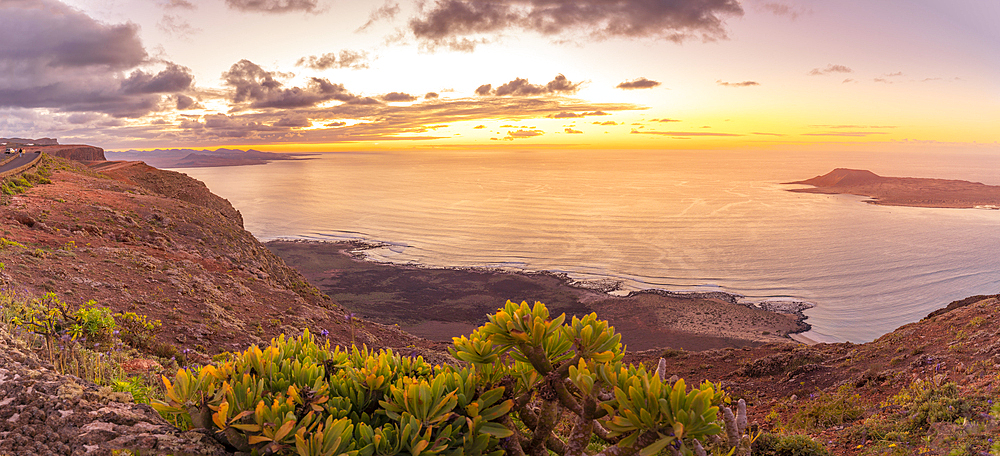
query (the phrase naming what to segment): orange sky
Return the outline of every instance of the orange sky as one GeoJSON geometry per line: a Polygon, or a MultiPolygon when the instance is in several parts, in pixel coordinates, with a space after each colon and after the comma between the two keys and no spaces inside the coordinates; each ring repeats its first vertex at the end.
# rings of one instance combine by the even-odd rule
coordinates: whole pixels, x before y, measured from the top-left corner
{"type": "Polygon", "coordinates": [[[810,148],[897,150],[908,148],[968,148],[1000,151],[1000,60],[999,3],[973,0],[861,1],[680,0],[672,2],[569,0],[436,1],[248,0],[25,0],[0,4],[0,20],[17,26],[0,29],[0,54],[0,137],[58,137],[62,143],[93,143],[111,149],[232,147],[282,151],[513,147],[685,149],[810,148]]]}

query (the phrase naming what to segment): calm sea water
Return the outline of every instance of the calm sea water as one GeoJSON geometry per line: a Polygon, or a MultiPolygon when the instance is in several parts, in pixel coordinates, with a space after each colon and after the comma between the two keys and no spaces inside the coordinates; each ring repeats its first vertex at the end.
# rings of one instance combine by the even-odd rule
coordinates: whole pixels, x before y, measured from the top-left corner
{"type": "Polygon", "coordinates": [[[714,290],[741,294],[752,300],[790,299],[810,301],[817,306],[805,312],[814,328],[807,336],[818,340],[864,342],[918,319],[953,300],[976,294],[1000,292],[1000,211],[883,207],[863,203],[860,197],[790,193],[782,182],[805,179],[841,167],[866,168],[882,175],[965,179],[1000,185],[1000,158],[973,154],[922,155],[916,154],[629,151],[546,151],[324,153],[311,160],[273,162],[268,165],[178,170],[203,181],[242,212],[247,229],[260,239],[291,238],[322,240],[359,239],[386,243],[388,247],[368,252],[374,260],[435,266],[483,266],[564,272],[575,278],[621,280],[625,289],[714,290]]]}

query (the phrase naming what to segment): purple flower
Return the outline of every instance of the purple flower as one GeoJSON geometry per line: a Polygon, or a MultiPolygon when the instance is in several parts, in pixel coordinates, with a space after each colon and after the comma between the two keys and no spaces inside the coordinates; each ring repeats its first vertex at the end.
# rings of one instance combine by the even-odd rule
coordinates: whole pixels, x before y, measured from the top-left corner
{"type": "Polygon", "coordinates": [[[329,335],[329,331],[326,329],[322,329],[320,333],[321,336],[326,337],[329,335]]]}
{"type": "Polygon", "coordinates": [[[116,336],[120,334],[120,331],[116,329],[117,330],[113,330],[113,336],[114,334],[116,336]]]}

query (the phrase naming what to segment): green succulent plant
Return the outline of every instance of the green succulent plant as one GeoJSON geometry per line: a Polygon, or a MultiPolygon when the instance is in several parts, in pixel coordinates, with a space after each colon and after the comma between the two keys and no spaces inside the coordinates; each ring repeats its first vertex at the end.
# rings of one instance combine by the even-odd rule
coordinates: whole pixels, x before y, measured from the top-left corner
{"type": "Polygon", "coordinates": [[[719,385],[709,382],[690,388],[682,381],[665,381],[665,364],[654,370],[622,363],[624,348],[613,328],[593,314],[567,321],[565,314],[552,318],[544,304],[508,303],[468,337],[455,338],[450,353],[464,365],[430,365],[419,357],[404,357],[390,350],[331,347],[328,341],[320,345],[308,330],[300,337],[279,336],[264,348],[253,346],[220,364],[179,370],[172,380],[163,377],[167,400],[151,402],[154,408],[178,426],[206,429],[232,449],[249,453],[311,456],[432,455],[557,455],[647,456],[658,453],[704,455],[707,449],[720,454],[749,454],[745,407],[741,400],[738,417],[722,405],[729,399],[719,385]],[[598,450],[588,450],[594,438],[603,442],[598,450]],[[728,439],[719,438],[725,428],[728,439]]]}

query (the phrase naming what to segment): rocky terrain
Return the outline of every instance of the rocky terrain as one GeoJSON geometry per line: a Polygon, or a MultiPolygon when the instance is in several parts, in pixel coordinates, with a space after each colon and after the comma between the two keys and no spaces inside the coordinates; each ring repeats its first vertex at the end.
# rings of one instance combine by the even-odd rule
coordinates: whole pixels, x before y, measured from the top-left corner
{"type": "Polygon", "coordinates": [[[0,455],[112,455],[114,450],[127,449],[159,454],[216,455],[227,454],[221,445],[209,436],[192,431],[183,432],[169,425],[148,405],[134,403],[129,393],[113,392],[108,388],[101,388],[70,375],[60,375],[52,371],[52,365],[41,360],[0,326],[0,455]]]}
{"type": "MultiPolygon", "coordinates": [[[[630,351],[625,361],[651,363],[665,357],[668,372],[691,383],[703,380],[721,381],[734,398],[746,399],[754,428],[765,433],[808,435],[836,455],[991,454],[1000,424],[1000,369],[1000,296],[977,296],[949,304],[922,321],[903,326],[869,343],[803,345],[781,339],[742,344],[718,335],[734,304],[719,296],[684,297],[643,293],[631,301],[605,300],[597,291],[571,287],[553,276],[481,275],[475,271],[408,270],[358,261],[348,255],[350,247],[336,244],[306,249],[296,243],[271,244],[271,248],[301,267],[301,274],[245,231],[238,211],[199,183],[181,174],[157,170],[140,163],[93,161],[90,165],[51,156],[42,164],[52,169],[51,182],[0,200],[0,281],[6,294],[26,298],[50,292],[75,307],[91,299],[116,310],[144,313],[164,322],[158,339],[175,350],[159,354],[162,362],[209,363],[213,355],[261,343],[279,334],[297,334],[307,328],[338,344],[361,343],[424,355],[434,362],[444,361],[443,344],[412,336],[395,327],[388,318],[401,312],[436,314],[441,322],[473,325],[487,304],[511,298],[549,300],[569,312],[594,310],[624,332],[673,331],[701,322],[696,331],[678,332],[656,349],[630,351]],[[432,302],[414,310],[414,300],[471,289],[479,292],[458,317],[448,319],[448,305],[432,302]],[[353,318],[345,307],[365,300],[386,305],[368,307],[370,320],[353,318]],[[684,346],[684,340],[711,337],[718,345],[684,346]]],[[[209,437],[172,428],[148,407],[72,376],[58,375],[4,328],[0,327],[0,454],[104,455],[123,447],[145,454],[222,454],[209,437]]],[[[171,374],[154,362],[143,362],[144,375],[171,374]]]]}
{"type": "Polygon", "coordinates": [[[633,351],[666,346],[696,351],[712,348],[749,346],[770,342],[789,341],[786,334],[808,330],[801,314],[794,311],[776,313],[738,303],[735,296],[723,293],[682,294],[662,292],[642,292],[619,298],[605,293],[617,287],[612,283],[572,283],[567,277],[549,273],[518,273],[481,269],[432,268],[374,263],[360,259],[362,252],[374,246],[364,244],[285,241],[271,241],[266,246],[307,277],[309,281],[344,307],[364,319],[386,324],[398,325],[405,331],[432,340],[450,342],[452,337],[464,335],[486,322],[486,315],[493,313],[508,299],[515,301],[543,301],[552,312],[580,316],[595,312],[616,327],[626,345],[633,351]]]}
{"type": "Polygon", "coordinates": [[[814,188],[789,189],[792,193],[849,194],[870,197],[869,203],[892,206],[934,207],[945,208],[977,208],[1000,209],[1000,186],[991,186],[980,183],[957,180],[914,178],[881,177],[870,171],[838,168],[827,174],[806,180],[786,183],[814,186],[814,188]]]}
{"type": "Polygon", "coordinates": [[[115,310],[140,312],[163,322],[161,338],[197,359],[269,340],[277,334],[326,329],[334,342],[350,342],[352,334],[357,342],[382,347],[414,345],[420,340],[391,326],[348,321],[342,308],[330,300],[243,229],[240,214],[225,200],[211,194],[203,184],[179,173],[157,170],[139,162],[94,162],[92,169],[73,161],[49,157],[49,165],[53,167],[52,184],[40,185],[18,195],[8,196],[0,221],[0,236],[19,244],[0,247],[0,261],[7,265],[0,278],[27,297],[52,292],[65,302],[78,305],[92,299],[115,310]]]}

